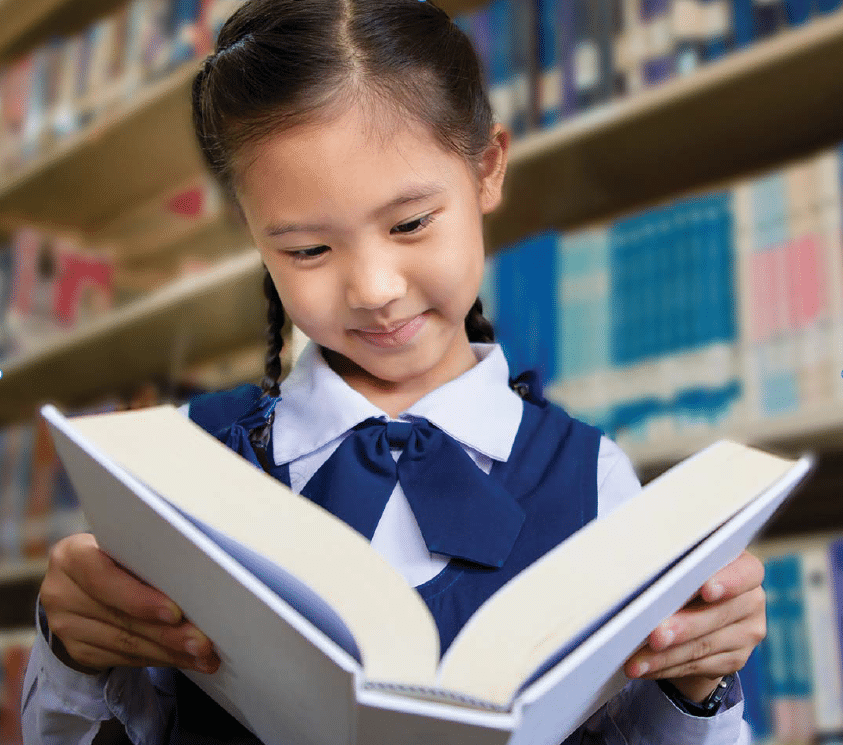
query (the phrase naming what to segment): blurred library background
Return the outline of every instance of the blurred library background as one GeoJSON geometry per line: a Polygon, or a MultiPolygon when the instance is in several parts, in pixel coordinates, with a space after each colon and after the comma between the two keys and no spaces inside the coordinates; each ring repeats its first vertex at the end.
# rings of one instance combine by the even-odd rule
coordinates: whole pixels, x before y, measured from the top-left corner
{"type": "MultiPolygon", "coordinates": [[[[755,743],[843,743],[843,219],[843,0],[438,0],[474,42],[483,64],[496,117],[515,135],[504,205],[486,221],[487,270],[481,297],[515,373],[536,368],[549,397],[621,443],[644,482],[716,438],[729,437],[796,456],[810,449],[820,457],[816,473],[752,547],[766,567],[768,634],[741,674],[755,743]]],[[[20,744],[19,704],[28,650],[34,636],[34,603],[51,544],[86,527],[74,494],[56,461],[37,407],[51,401],[68,414],[183,402],[196,393],[261,380],[264,353],[262,267],[244,228],[204,170],[190,125],[190,82],[236,0],[0,0],[0,745],[20,744]]],[[[292,330],[283,365],[288,370],[302,339],[292,330]]]]}

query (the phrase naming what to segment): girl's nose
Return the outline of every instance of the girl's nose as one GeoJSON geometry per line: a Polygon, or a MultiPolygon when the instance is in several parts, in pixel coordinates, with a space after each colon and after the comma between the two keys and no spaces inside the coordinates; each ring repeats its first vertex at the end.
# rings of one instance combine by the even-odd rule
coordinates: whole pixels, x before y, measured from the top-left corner
{"type": "Polygon", "coordinates": [[[349,307],[372,310],[380,308],[405,295],[407,290],[407,282],[399,267],[393,266],[387,261],[368,261],[364,262],[356,262],[349,273],[346,291],[346,300],[349,307]]]}

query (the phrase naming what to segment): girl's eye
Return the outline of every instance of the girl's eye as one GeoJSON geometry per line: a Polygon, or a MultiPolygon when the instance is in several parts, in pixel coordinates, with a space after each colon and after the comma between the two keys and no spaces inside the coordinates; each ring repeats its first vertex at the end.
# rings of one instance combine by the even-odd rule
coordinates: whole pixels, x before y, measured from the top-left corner
{"type": "Polygon", "coordinates": [[[401,234],[411,234],[417,232],[431,223],[435,216],[431,213],[402,224],[396,225],[392,231],[401,234]]]}
{"type": "Polygon", "coordinates": [[[311,260],[317,258],[330,249],[328,246],[322,245],[310,248],[287,252],[296,260],[303,260],[301,261],[311,260]]]}

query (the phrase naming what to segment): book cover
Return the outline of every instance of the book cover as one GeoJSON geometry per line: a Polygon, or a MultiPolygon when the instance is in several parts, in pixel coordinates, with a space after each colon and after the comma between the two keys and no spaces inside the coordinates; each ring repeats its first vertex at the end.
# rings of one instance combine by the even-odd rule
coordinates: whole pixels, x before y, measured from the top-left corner
{"type": "Polygon", "coordinates": [[[43,407],[59,451],[102,546],[114,559],[171,596],[214,641],[224,665],[214,676],[188,675],[271,745],[304,736],[314,743],[434,742],[448,744],[559,742],[625,683],[618,668],[658,622],[682,606],[707,578],[737,556],[811,468],[810,457],[796,463],[729,442],[717,443],[647,485],[641,495],[558,546],[503,588],[474,615],[439,662],[435,626],[423,602],[355,531],[252,466],[169,406],[66,421],[54,407],[43,407]],[[584,556],[608,553],[611,566],[628,566],[628,572],[612,571],[598,583],[581,567],[593,565],[584,556]],[[638,538],[655,513],[672,524],[645,545],[638,538]],[[582,602],[572,606],[559,594],[542,591],[563,581],[582,602]],[[248,651],[257,634],[275,654],[256,657],[248,651]],[[249,511],[224,495],[248,491],[249,511]],[[266,679],[296,681],[294,686],[265,686],[266,679]],[[507,639],[507,655],[498,655],[503,632],[507,639]],[[212,600],[204,588],[216,587],[212,600]],[[246,618],[251,632],[241,632],[246,618]]]}

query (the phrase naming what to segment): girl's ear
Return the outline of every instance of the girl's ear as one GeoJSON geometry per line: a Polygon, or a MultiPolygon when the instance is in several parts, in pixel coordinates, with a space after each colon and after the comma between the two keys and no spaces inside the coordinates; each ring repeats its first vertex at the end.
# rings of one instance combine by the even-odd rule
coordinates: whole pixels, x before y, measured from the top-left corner
{"type": "Polygon", "coordinates": [[[479,173],[479,194],[481,210],[484,215],[493,211],[500,204],[502,197],[502,188],[508,160],[508,154],[511,137],[510,133],[502,124],[496,124],[493,129],[489,144],[481,157],[479,173]]]}

